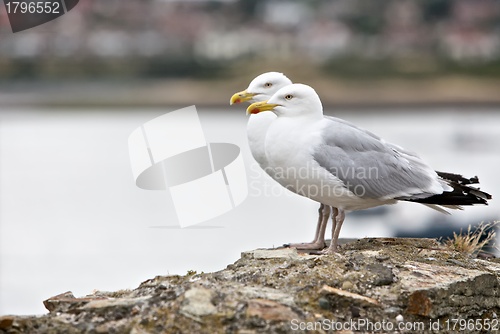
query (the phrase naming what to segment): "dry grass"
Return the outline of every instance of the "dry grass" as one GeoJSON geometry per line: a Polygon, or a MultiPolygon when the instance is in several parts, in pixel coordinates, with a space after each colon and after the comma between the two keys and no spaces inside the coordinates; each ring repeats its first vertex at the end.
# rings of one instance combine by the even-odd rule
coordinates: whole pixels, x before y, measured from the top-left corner
{"type": "Polygon", "coordinates": [[[482,222],[476,229],[472,231],[470,224],[466,233],[462,233],[462,229],[459,234],[453,232],[453,238],[446,239],[444,243],[446,247],[452,250],[463,253],[472,254],[479,252],[483,247],[495,239],[496,235],[495,228],[500,222],[499,220],[495,222],[490,222],[486,223],[482,222]]]}

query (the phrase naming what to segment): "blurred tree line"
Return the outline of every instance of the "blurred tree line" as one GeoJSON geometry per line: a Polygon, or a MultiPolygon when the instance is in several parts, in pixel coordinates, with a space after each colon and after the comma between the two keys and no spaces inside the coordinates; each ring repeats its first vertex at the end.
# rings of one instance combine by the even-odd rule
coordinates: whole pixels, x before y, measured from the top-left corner
{"type": "Polygon", "coordinates": [[[290,67],[302,66],[321,74],[353,79],[362,78],[397,77],[416,78],[447,75],[451,74],[494,77],[500,77],[500,2],[495,0],[423,0],[418,2],[406,0],[314,0],[310,1],[286,0],[195,1],[155,0],[134,1],[130,0],[85,0],[66,15],[44,25],[15,34],[11,33],[4,7],[0,11],[0,75],[3,79],[62,78],[154,78],[177,77],[210,78],[234,75],[239,69],[247,67],[257,68],[263,64],[290,67]]]}

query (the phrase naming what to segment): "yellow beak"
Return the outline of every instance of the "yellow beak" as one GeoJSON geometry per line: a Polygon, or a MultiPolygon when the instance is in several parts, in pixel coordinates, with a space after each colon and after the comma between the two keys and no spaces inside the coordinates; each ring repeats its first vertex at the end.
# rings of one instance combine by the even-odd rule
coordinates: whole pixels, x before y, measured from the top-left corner
{"type": "Polygon", "coordinates": [[[250,93],[245,90],[244,91],[238,92],[233,95],[230,100],[230,105],[237,103],[240,103],[248,101],[252,99],[256,94],[254,93],[250,93]]]}
{"type": "Polygon", "coordinates": [[[261,102],[257,102],[252,104],[248,107],[246,111],[247,115],[250,114],[256,114],[265,111],[271,111],[276,107],[281,105],[277,104],[268,104],[267,101],[263,101],[261,102]]]}

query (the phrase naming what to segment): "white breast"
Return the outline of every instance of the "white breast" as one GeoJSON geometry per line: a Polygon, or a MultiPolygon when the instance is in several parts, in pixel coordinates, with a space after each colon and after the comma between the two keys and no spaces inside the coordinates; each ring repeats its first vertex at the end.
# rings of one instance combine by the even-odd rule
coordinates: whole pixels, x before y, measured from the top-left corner
{"type": "Polygon", "coordinates": [[[276,115],[271,112],[262,112],[262,113],[251,115],[247,124],[247,136],[249,145],[252,155],[262,169],[266,170],[269,165],[268,160],[266,156],[265,149],[265,143],[266,133],[272,121],[276,119],[276,115]]]}

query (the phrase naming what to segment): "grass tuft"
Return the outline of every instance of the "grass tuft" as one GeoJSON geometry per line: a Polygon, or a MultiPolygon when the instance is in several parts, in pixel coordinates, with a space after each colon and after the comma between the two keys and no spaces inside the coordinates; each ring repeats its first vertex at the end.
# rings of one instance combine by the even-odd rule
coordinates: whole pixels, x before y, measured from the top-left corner
{"type": "Polygon", "coordinates": [[[495,239],[496,235],[495,228],[500,222],[500,221],[495,221],[497,222],[480,223],[478,227],[473,231],[470,225],[469,225],[466,233],[463,233],[461,229],[459,234],[453,232],[453,238],[449,238],[443,242],[448,249],[462,253],[471,254],[479,252],[484,246],[488,244],[495,239]]]}

